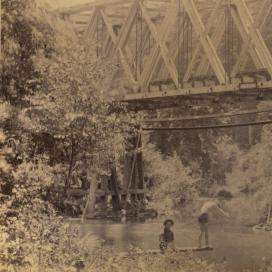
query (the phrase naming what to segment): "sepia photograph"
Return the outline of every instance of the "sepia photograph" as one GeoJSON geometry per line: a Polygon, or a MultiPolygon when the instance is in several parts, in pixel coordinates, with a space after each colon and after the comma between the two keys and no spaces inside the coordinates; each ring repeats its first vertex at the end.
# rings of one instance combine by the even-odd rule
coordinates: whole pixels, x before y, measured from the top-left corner
{"type": "Polygon", "coordinates": [[[0,272],[272,272],[272,0],[1,0],[0,103],[0,272]]]}

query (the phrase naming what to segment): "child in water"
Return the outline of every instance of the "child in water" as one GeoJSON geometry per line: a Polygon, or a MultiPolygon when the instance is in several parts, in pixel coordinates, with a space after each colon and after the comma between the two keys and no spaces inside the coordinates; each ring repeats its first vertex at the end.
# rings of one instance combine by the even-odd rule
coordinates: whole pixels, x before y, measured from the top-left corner
{"type": "Polygon", "coordinates": [[[170,219],[166,219],[168,220],[165,220],[163,226],[164,224],[164,232],[160,235],[159,239],[160,243],[159,246],[162,253],[163,253],[169,248],[174,251],[175,250],[174,239],[174,234],[172,230],[170,229],[173,227],[174,223],[174,221],[170,219]]]}

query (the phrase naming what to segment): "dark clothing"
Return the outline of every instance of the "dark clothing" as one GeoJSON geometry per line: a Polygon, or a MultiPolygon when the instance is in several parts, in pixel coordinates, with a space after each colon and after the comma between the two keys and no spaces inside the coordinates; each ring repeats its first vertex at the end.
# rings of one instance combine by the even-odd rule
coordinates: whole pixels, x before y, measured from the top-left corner
{"type": "Polygon", "coordinates": [[[208,213],[205,213],[201,214],[198,218],[198,222],[201,224],[208,223],[209,219],[208,213]]]}
{"type": "Polygon", "coordinates": [[[169,229],[168,228],[164,228],[164,232],[160,235],[160,242],[159,246],[161,251],[164,253],[168,246],[168,243],[170,243],[174,241],[174,236],[173,232],[169,229]]]}
{"type": "Polygon", "coordinates": [[[173,232],[169,229],[165,228],[164,230],[163,237],[163,241],[167,242],[165,243],[173,242],[174,240],[174,236],[173,232]]]}

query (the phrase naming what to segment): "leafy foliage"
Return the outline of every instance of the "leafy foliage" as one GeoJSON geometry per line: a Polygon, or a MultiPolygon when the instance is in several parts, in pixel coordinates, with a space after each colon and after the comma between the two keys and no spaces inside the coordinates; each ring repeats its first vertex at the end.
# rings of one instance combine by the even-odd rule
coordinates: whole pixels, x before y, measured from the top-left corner
{"type": "Polygon", "coordinates": [[[49,24],[46,12],[30,0],[18,1],[3,1],[3,64],[1,68],[4,76],[2,98],[0,110],[1,124],[3,128],[0,133],[1,156],[0,161],[1,210],[0,231],[1,235],[0,260],[7,266],[28,267],[38,265],[37,270],[53,267],[55,269],[70,270],[72,262],[84,257],[84,250],[77,246],[75,236],[59,215],[50,197],[50,192],[57,185],[68,187],[75,170],[87,171],[88,178],[94,180],[109,164],[118,162],[118,156],[122,153],[127,131],[131,131],[133,120],[126,113],[122,106],[113,103],[100,86],[108,70],[111,69],[110,65],[103,65],[85,52],[82,48],[76,46],[74,35],[62,35],[59,30],[66,26],[53,19],[49,24]],[[98,156],[102,160],[97,163],[98,156]]]}
{"type": "Polygon", "coordinates": [[[99,250],[95,252],[90,261],[90,263],[87,267],[87,271],[101,271],[105,272],[110,271],[119,272],[126,271],[139,272],[143,271],[154,272],[170,271],[176,272],[185,271],[183,272],[204,271],[225,271],[224,265],[220,264],[214,264],[198,258],[191,253],[187,254],[179,253],[172,253],[161,255],[162,254],[155,255],[146,253],[145,255],[141,250],[136,248],[132,248],[125,257],[121,255],[116,254],[110,249],[104,248],[103,250],[99,250]]]}
{"type": "Polygon", "coordinates": [[[180,160],[176,154],[167,157],[158,152],[153,145],[149,144],[144,148],[145,170],[146,174],[150,177],[153,185],[152,194],[152,199],[157,207],[157,208],[166,210],[170,210],[177,207],[180,207],[184,209],[191,207],[193,200],[197,195],[197,186],[198,178],[195,176],[193,174],[189,167],[185,167],[180,160]]]}
{"type": "Polygon", "coordinates": [[[46,89],[29,98],[30,107],[19,116],[22,126],[30,130],[34,130],[38,133],[47,133],[58,139],[63,139],[62,143],[67,150],[67,148],[74,152],[73,156],[77,156],[79,152],[88,153],[104,150],[109,153],[111,149],[108,144],[113,144],[108,139],[116,139],[115,135],[117,131],[121,133],[129,129],[127,125],[123,126],[126,115],[120,116],[120,112],[125,113],[121,106],[115,105],[109,100],[105,96],[101,90],[96,85],[97,82],[102,81],[104,76],[107,72],[106,67],[101,67],[99,62],[91,61],[86,57],[86,52],[80,48],[70,48],[69,52],[56,57],[47,64],[43,69],[46,80],[46,89]]]}
{"type": "Polygon", "coordinates": [[[267,126],[263,128],[260,142],[256,144],[249,150],[236,157],[235,163],[231,171],[227,176],[227,186],[236,194],[238,198],[232,202],[232,205],[240,207],[240,213],[237,214],[237,218],[251,222],[256,223],[265,211],[266,205],[271,203],[272,188],[271,179],[272,160],[271,153],[272,148],[271,141],[272,132],[271,127],[267,126]],[[248,212],[248,207],[251,206],[250,212],[248,212]]]}
{"type": "Polygon", "coordinates": [[[34,162],[29,161],[21,163],[18,167],[14,168],[7,160],[12,154],[8,148],[5,148],[5,136],[3,132],[0,143],[2,147],[0,171],[1,183],[0,182],[1,190],[0,199],[1,205],[0,234],[1,238],[0,247],[0,262],[7,267],[12,266],[26,267],[29,266],[37,266],[39,271],[42,267],[54,265],[63,269],[70,267],[72,262],[80,258],[80,252],[77,247],[75,241],[75,235],[70,231],[68,226],[61,217],[57,216],[56,212],[53,206],[46,200],[47,190],[54,182],[54,170],[42,159],[37,158],[34,162]]]}
{"type": "Polygon", "coordinates": [[[271,178],[272,172],[271,164],[272,166],[271,147],[272,149],[271,140],[272,132],[271,127],[267,126],[262,131],[261,141],[252,147],[249,151],[244,153],[241,157],[237,158],[236,163],[232,171],[228,176],[228,183],[232,186],[234,190],[243,191],[248,194],[253,194],[257,192],[263,196],[261,197],[268,199],[271,195],[271,178]],[[234,183],[237,179],[239,182],[234,183]]]}
{"type": "Polygon", "coordinates": [[[1,96],[12,103],[19,103],[25,95],[33,93],[39,88],[39,83],[40,75],[33,62],[33,57],[38,53],[46,58],[50,56],[53,49],[54,39],[51,28],[44,19],[44,15],[41,10],[37,7],[35,1],[25,0],[3,0],[1,3],[1,74],[2,81],[1,88],[1,96]]]}

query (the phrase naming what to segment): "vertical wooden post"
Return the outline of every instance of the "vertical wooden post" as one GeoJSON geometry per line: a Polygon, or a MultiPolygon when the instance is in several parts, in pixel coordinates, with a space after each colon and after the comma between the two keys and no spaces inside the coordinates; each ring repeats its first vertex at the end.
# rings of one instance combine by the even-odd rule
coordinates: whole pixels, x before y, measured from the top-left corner
{"type": "Polygon", "coordinates": [[[268,207],[267,220],[267,225],[270,221],[272,208],[272,204],[269,204],[268,207]]]}
{"type": "Polygon", "coordinates": [[[129,196],[131,196],[132,201],[135,201],[139,199],[143,199],[144,198],[144,194],[142,191],[144,189],[144,184],[143,163],[143,159],[142,152],[140,149],[142,145],[142,141],[140,132],[137,136],[133,138],[132,142],[133,148],[133,154],[129,156],[127,155],[125,162],[124,187],[125,189],[125,206],[126,206],[129,196]],[[134,192],[130,192],[130,188],[132,191],[134,192]],[[139,190],[141,190],[141,191],[140,193],[139,190]]]}
{"type": "MultiPolygon", "coordinates": [[[[134,188],[132,189],[137,189],[136,174],[136,170],[135,172],[137,159],[137,154],[140,141],[140,134],[138,134],[133,140],[133,151],[134,151],[131,159],[131,163],[129,165],[131,166],[129,172],[128,181],[126,181],[126,190],[125,205],[126,207],[129,196],[129,189],[134,188]]],[[[136,195],[133,195],[133,197],[136,197],[136,195]]]]}
{"type": "Polygon", "coordinates": [[[97,177],[96,175],[92,175],[91,177],[91,181],[89,195],[89,202],[88,202],[86,214],[89,216],[87,217],[93,217],[94,215],[96,201],[97,185],[97,177]]]}
{"type": "Polygon", "coordinates": [[[88,215],[88,217],[92,217],[94,216],[94,212],[96,201],[97,185],[97,181],[98,175],[97,177],[96,169],[94,170],[93,168],[97,167],[97,163],[98,159],[94,159],[88,166],[87,173],[87,178],[90,182],[90,186],[89,191],[87,198],[87,200],[83,211],[81,220],[83,222],[86,215],[88,215]],[[92,166],[92,169],[90,169],[91,167],[89,166],[92,166]]]}
{"type": "MultiPolygon", "coordinates": [[[[104,209],[107,207],[108,185],[106,181],[107,180],[107,176],[100,176],[98,173],[98,167],[101,167],[101,159],[100,154],[97,154],[85,165],[87,173],[87,180],[90,181],[89,193],[88,194],[87,199],[82,215],[81,219],[83,223],[85,217],[93,218],[94,216],[96,200],[97,200],[98,181],[100,178],[101,182],[101,189],[106,194],[102,196],[102,202],[101,204],[104,209]]],[[[111,182],[111,187],[115,188],[114,185],[115,183],[111,182]]],[[[116,178],[116,169],[115,171],[115,180],[116,178]]]]}
{"type": "Polygon", "coordinates": [[[253,142],[253,136],[252,133],[253,135],[252,130],[253,129],[252,126],[248,126],[248,140],[249,146],[251,146],[253,142]]]}
{"type": "MultiPolygon", "coordinates": [[[[144,182],[143,165],[143,158],[142,151],[140,150],[138,150],[137,155],[137,161],[138,179],[137,189],[144,189],[144,182]]],[[[142,145],[142,141],[141,134],[139,134],[139,142],[138,149],[141,149],[142,145]]],[[[143,199],[144,197],[144,193],[141,193],[137,195],[139,195],[140,199],[143,199]]]]}
{"type": "Polygon", "coordinates": [[[119,193],[117,179],[117,175],[116,168],[114,165],[111,169],[111,186],[114,193],[114,195],[112,197],[113,210],[116,212],[120,211],[121,210],[121,206],[119,193]]]}
{"type": "Polygon", "coordinates": [[[102,210],[106,210],[107,209],[107,205],[108,189],[108,185],[107,180],[108,182],[108,176],[104,175],[103,175],[100,177],[101,181],[101,188],[100,188],[102,192],[102,196],[100,200],[101,205],[102,209],[102,210]]]}
{"type": "MultiPolygon", "coordinates": [[[[137,176],[136,172],[137,164],[137,154],[138,138],[140,136],[136,136],[135,138],[134,136],[132,140],[133,144],[133,152],[134,152],[131,159],[131,163],[130,176],[131,174],[130,187],[132,189],[136,189],[137,187],[137,176]]],[[[129,191],[129,188],[128,189],[129,191]]]]}

